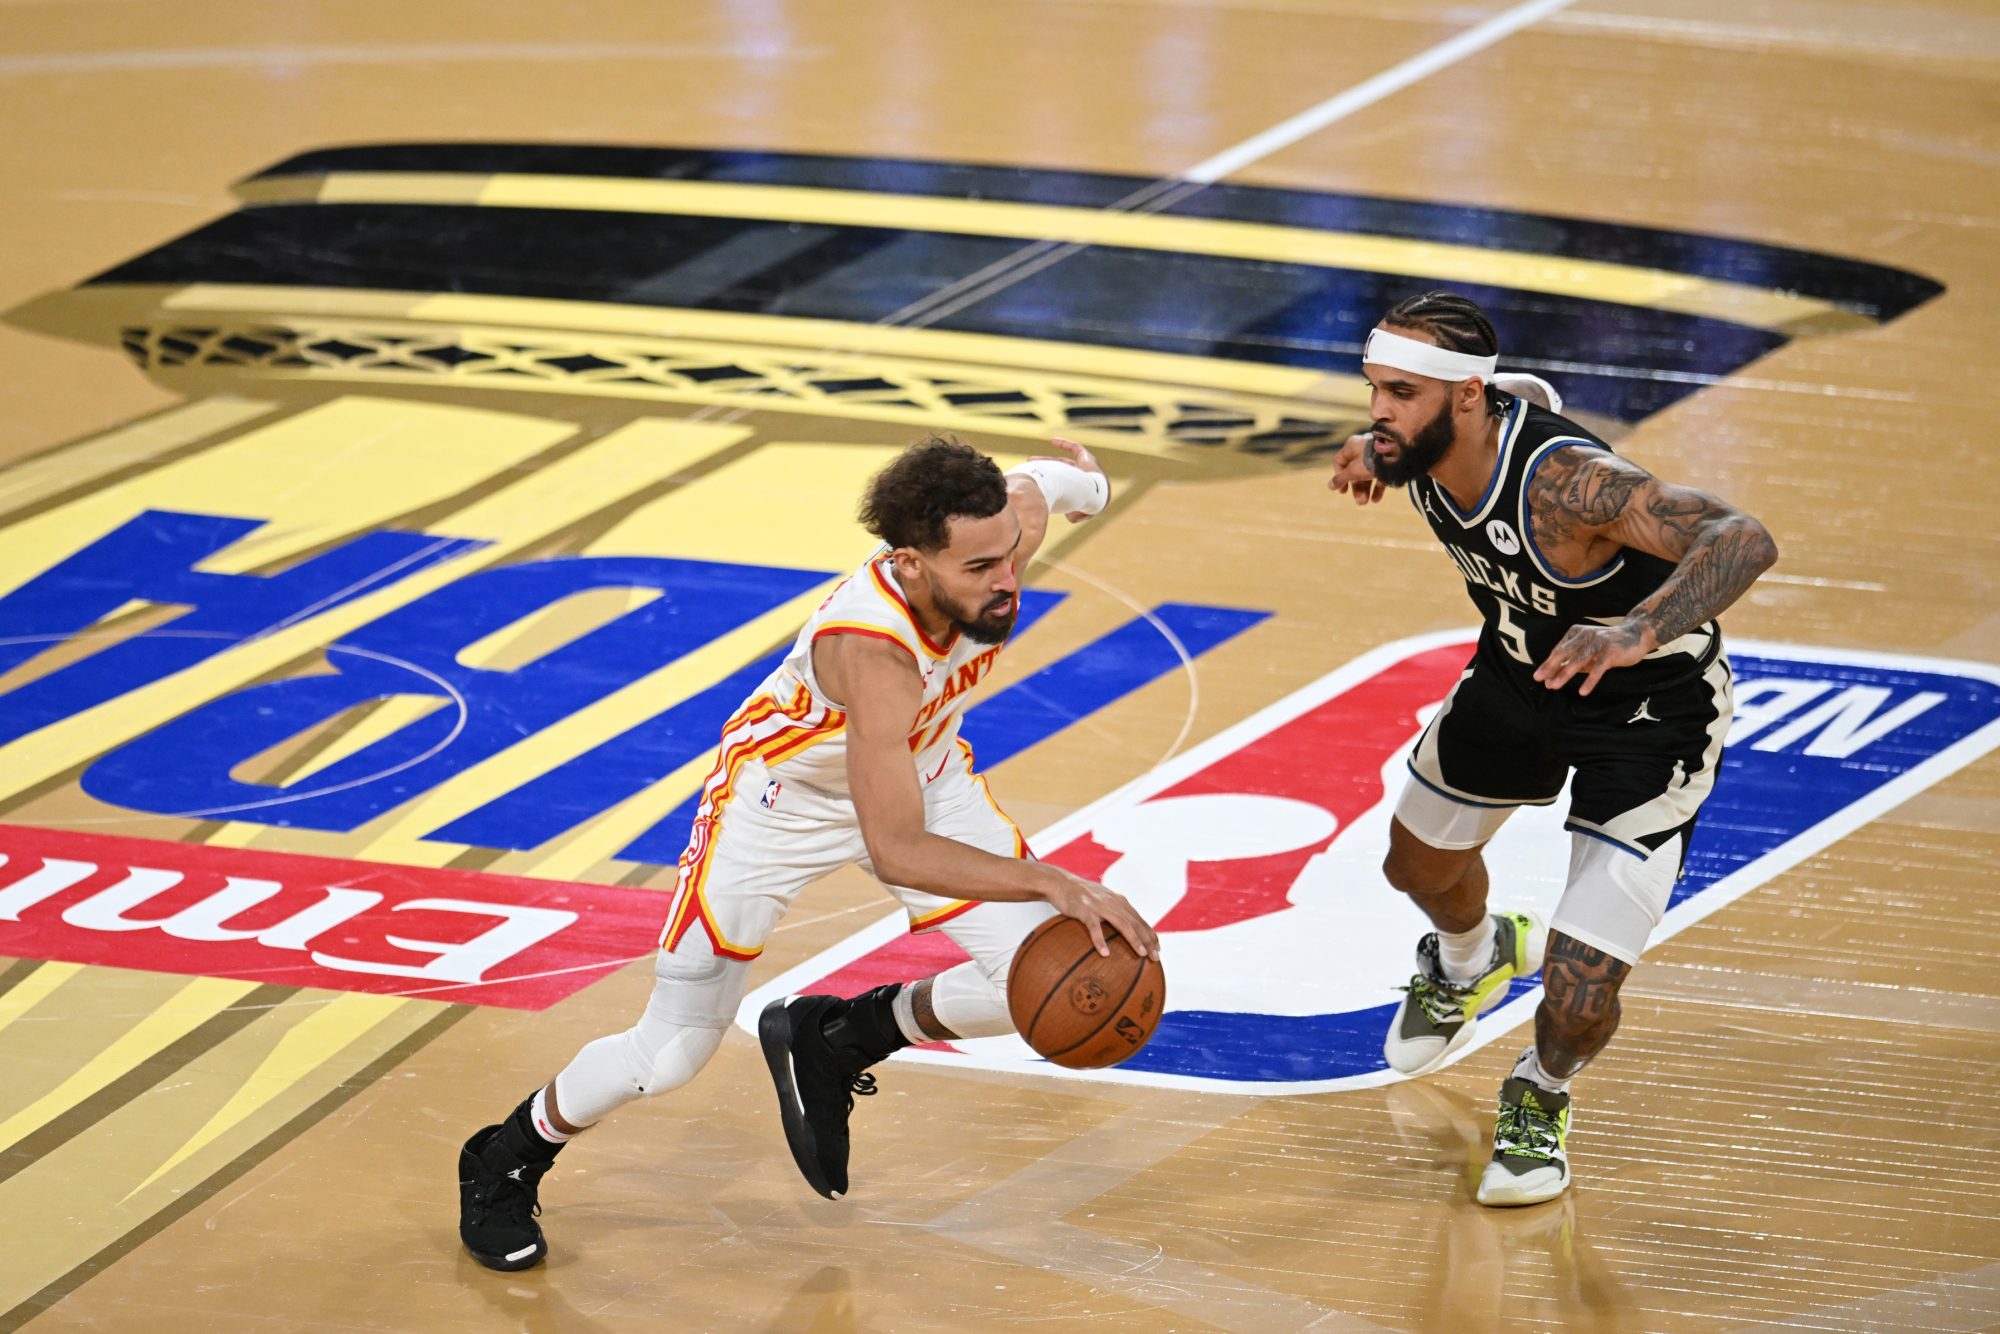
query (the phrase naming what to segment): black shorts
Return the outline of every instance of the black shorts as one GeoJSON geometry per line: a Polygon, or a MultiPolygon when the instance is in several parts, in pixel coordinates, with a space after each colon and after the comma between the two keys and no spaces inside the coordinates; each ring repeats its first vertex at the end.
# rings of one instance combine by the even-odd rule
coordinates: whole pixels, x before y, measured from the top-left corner
{"type": "Polygon", "coordinates": [[[1534,681],[1524,670],[1497,667],[1478,655],[1420,738],[1409,762],[1415,780],[1450,800],[1474,806],[1506,808],[1553,804],[1574,769],[1567,829],[1611,842],[1643,858],[1691,827],[1712,786],[1733,711],[1728,660],[1719,654],[1703,673],[1649,695],[1604,694],[1578,697],[1573,685],[1557,693],[1534,681]]]}

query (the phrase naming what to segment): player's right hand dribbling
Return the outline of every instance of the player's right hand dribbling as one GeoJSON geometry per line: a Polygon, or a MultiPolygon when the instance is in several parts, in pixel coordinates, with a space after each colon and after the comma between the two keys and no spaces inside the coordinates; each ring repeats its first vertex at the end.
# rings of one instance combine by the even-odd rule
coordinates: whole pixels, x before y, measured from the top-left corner
{"type": "Polygon", "coordinates": [[[1362,432],[1348,438],[1336,455],[1334,471],[1328,482],[1329,489],[1350,494],[1358,506],[1380,501],[1388,488],[1376,479],[1368,464],[1366,452],[1372,433],[1362,432]]]}
{"type": "Polygon", "coordinates": [[[1041,865],[1050,874],[1043,896],[1058,912],[1083,922],[1099,955],[1108,956],[1110,952],[1104,929],[1107,924],[1128,942],[1141,957],[1160,958],[1158,936],[1127,899],[1101,885],[1045,863],[1041,865]]]}

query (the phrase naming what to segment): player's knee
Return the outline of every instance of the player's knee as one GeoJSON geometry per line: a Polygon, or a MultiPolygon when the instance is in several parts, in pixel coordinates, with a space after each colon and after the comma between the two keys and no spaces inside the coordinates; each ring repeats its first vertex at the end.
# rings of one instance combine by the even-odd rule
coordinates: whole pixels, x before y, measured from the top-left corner
{"type": "Polygon", "coordinates": [[[1449,889],[1461,872],[1450,874],[1438,859],[1420,851],[1392,846],[1382,865],[1383,874],[1391,886],[1402,893],[1419,897],[1437,894],[1449,889]]]}
{"type": "MultiPolygon", "coordinates": [[[[1013,964],[1028,935],[1048,917],[1055,915],[1051,909],[1039,915],[1017,912],[1012,915],[1011,929],[989,930],[978,935],[962,934],[953,938],[967,951],[978,971],[1004,1001],[1013,964]]],[[[1023,908],[1029,905],[1006,905],[1023,908]]]]}
{"type": "Polygon", "coordinates": [[[644,1024],[626,1034],[634,1049],[632,1064],[637,1092],[650,1098],[680,1088],[694,1078],[719,1049],[725,1030],[717,1028],[676,1027],[664,1034],[642,1032],[644,1024]]]}
{"type": "Polygon", "coordinates": [[[749,963],[708,952],[685,950],[660,953],[655,962],[656,983],[648,1003],[645,1020],[646,1024],[724,1030],[733,1020],[734,1014],[748,986],[749,963]]]}

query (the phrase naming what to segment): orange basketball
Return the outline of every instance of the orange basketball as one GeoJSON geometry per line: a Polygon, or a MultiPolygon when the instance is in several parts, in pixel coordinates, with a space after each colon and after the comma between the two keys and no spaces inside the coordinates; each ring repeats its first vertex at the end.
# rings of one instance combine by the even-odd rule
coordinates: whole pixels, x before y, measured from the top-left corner
{"type": "Polygon", "coordinates": [[[1011,967],[1008,985],[1009,1009],[1017,1029],[1035,1051],[1053,1063],[1070,1068],[1101,1068],[1118,1064],[1140,1050],[1156,1031],[1165,1004],[1165,976],[1159,960],[1142,957],[1121,937],[1106,929],[1110,956],[1099,956],[1083,923],[1071,917],[1055,917],[1038,926],[1019,947],[1011,967]]]}

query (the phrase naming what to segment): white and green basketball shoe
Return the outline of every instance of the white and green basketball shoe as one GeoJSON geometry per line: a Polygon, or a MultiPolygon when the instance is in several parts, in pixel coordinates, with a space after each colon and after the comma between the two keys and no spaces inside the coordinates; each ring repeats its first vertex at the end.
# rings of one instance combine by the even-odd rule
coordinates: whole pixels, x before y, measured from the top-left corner
{"type": "Polygon", "coordinates": [[[1571,1119],[1571,1099],[1569,1093],[1552,1091],[1520,1076],[1511,1076],[1502,1084],[1494,1133],[1494,1149],[1477,1188],[1478,1203],[1499,1207],[1530,1205],[1557,1198],[1569,1187],[1566,1141],[1571,1119]]]}
{"type": "Polygon", "coordinates": [[[1485,971],[1467,983],[1456,983],[1444,977],[1439,960],[1439,941],[1435,931],[1422,936],[1416,948],[1417,968],[1394,1015],[1384,1045],[1384,1056],[1391,1069],[1406,1075],[1422,1075],[1437,1068],[1471,1041],[1478,1014],[1500,1003],[1513,979],[1533,975],[1542,965],[1548,933],[1545,924],[1531,912],[1515,911],[1491,914],[1496,927],[1493,954],[1485,971]]]}

